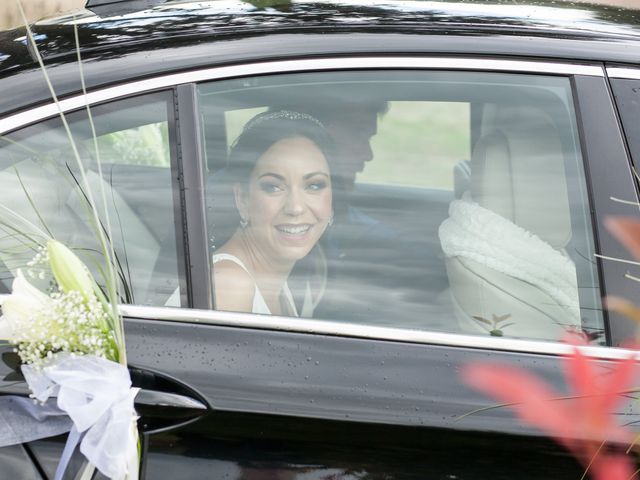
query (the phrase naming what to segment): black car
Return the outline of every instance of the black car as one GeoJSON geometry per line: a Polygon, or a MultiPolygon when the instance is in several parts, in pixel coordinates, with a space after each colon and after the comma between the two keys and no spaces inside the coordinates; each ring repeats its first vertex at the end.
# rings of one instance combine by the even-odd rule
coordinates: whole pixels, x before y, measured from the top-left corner
{"type": "MultiPolygon", "coordinates": [[[[459,417],[494,402],[464,385],[459,374],[465,365],[489,360],[528,368],[566,392],[562,356],[569,349],[560,341],[568,331],[588,337],[604,371],[626,352],[618,346],[635,335],[633,323],[602,308],[605,295],[635,298],[634,265],[613,260],[630,256],[603,226],[609,215],[637,216],[638,185],[633,172],[640,155],[640,10],[548,1],[506,2],[238,0],[90,1],[84,11],[32,24],[34,49],[24,27],[0,33],[0,203],[79,251],[91,252],[96,246],[82,208],[71,144],[59,111],[63,112],[92,187],[107,192],[100,208],[109,213],[126,290],[123,300],[129,361],[135,384],[143,388],[137,399],[143,442],[142,476],[149,479],[366,479],[580,478],[584,470],[570,455],[534,429],[521,425],[506,407],[459,417]],[[269,315],[264,311],[237,312],[216,310],[215,256],[241,221],[228,183],[229,151],[249,120],[265,113],[312,116],[333,136],[332,176],[334,221],[311,252],[298,262],[289,278],[292,301],[300,315],[269,315]]],[[[0,478],[52,479],[65,436],[0,448],[0,478]]],[[[31,256],[7,230],[0,240],[1,289],[8,295],[16,268],[31,256]]],[[[6,347],[0,395],[27,395],[26,385],[17,379],[6,347]]],[[[619,414],[622,422],[633,426],[638,413],[630,406],[619,414]]]]}

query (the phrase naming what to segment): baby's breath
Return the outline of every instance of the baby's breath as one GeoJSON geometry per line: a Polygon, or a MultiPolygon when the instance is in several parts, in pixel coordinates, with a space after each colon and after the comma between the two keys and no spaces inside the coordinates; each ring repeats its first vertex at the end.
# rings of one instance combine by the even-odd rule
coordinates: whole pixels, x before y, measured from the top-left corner
{"type": "Polygon", "coordinates": [[[23,363],[40,364],[45,359],[51,357],[53,353],[62,352],[68,352],[82,355],[91,354],[112,360],[116,359],[116,351],[114,347],[114,339],[108,327],[108,314],[98,299],[94,295],[87,300],[78,292],[72,291],[67,293],[55,292],[50,296],[53,301],[53,308],[37,311],[33,315],[30,328],[23,332],[18,340],[18,353],[23,363]]]}
{"type": "Polygon", "coordinates": [[[38,248],[35,256],[31,260],[27,262],[27,275],[31,278],[36,278],[42,281],[45,277],[45,271],[48,271],[49,267],[49,256],[47,248],[42,246],[38,248]]]}
{"type": "Polygon", "coordinates": [[[36,254],[27,264],[28,267],[34,267],[42,265],[48,265],[49,261],[49,256],[47,248],[41,245],[37,250],[36,254]]]}

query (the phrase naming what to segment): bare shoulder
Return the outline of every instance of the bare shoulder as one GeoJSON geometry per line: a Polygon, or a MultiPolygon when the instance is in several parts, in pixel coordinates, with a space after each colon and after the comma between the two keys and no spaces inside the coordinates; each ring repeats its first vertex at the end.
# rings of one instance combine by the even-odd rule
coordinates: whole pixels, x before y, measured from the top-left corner
{"type": "Polygon", "coordinates": [[[251,312],[253,305],[253,300],[255,292],[255,283],[250,274],[237,264],[231,261],[223,260],[215,263],[213,269],[213,277],[215,292],[216,309],[221,310],[243,312],[251,312]]]}

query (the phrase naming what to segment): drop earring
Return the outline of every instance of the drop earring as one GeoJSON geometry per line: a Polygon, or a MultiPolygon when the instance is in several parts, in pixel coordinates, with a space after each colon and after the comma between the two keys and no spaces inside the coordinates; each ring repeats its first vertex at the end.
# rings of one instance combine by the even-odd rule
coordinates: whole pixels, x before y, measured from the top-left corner
{"type": "Polygon", "coordinates": [[[248,220],[241,216],[240,221],[240,227],[243,229],[245,229],[249,224],[248,220]]]}

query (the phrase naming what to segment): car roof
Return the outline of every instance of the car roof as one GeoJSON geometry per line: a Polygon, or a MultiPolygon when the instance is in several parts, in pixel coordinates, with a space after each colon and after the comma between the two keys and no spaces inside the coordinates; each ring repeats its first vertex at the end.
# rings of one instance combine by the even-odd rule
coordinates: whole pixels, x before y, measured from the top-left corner
{"type": "MultiPolygon", "coordinates": [[[[640,34],[640,9],[555,0],[475,0],[455,1],[429,0],[254,0],[154,0],[155,6],[139,10],[135,1],[121,0],[107,5],[91,7],[75,14],[79,21],[96,29],[105,28],[118,30],[122,27],[138,27],[141,35],[148,35],[159,27],[163,28],[169,20],[173,25],[172,32],[190,34],[202,32],[202,26],[207,26],[208,34],[239,33],[259,27],[271,31],[281,28],[348,27],[396,27],[401,25],[403,29],[466,28],[507,31],[513,34],[530,34],[537,31],[566,36],[614,37],[640,34]],[[180,25],[180,31],[176,29],[175,24],[180,25]]],[[[43,21],[39,24],[66,25],[73,19],[74,14],[43,21]]],[[[161,30],[161,34],[172,33],[161,30]]]]}
{"type": "MultiPolygon", "coordinates": [[[[43,20],[33,25],[44,57],[75,53],[74,23],[78,26],[82,51],[105,50],[117,45],[130,47],[176,41],[186,38],[213,39],[282,32],[320,32],[324,33],[355,32],[449,33],[463,35],[545,36],[556,38],[602,40],[640,40],[640,9],[548,0],[527,1],[499,0],[479,0],[462,2],[407,0],[345,0],[341,1],[275,0],[155,0],[156,5],[145,9],[134,9],[138,2],[126,1],[82,10],[63,16],[43,20]]],[[[21,28],[13,33],[14,40],[25,35],[21,28]]],[[[0,39],[3,44],[12,36],[10,32],[0,39]]]]}
{"type": "MultiPolygon", "coordinates": [[[[640,62],[640,10],[634,9],[549,0],[497,0],[456,2],[408,0],[335,0],[331,1],[285,0],[153,0],[157,5],[141,10],[133,8],[141,2],[118,2],[36,22],[32,28],[39,51],[52,72],[58,70],[62,95],[74,89],[61,79],[66,75],[77,79],[77,66],[71,73],[69,65],[77,56],[75,33],[77,27],[81,55],[86,64],[87,86],[93,87],[166,72],[234,62],[301,56],[355,54],[485,54],[636,63],[640,62]]],[[[22,72],[37,70],[35,55],[28,45],[25,27],[0,32],[0,87],[4,91],[13,85],[1,81],[22,72]]],[[[40,85],[0,100],[0,114],[25,107],[25,99],[38,103],[40,85]]],[[[26,85],[28,79],[23,75],[16,85],[26,85]]]]}

